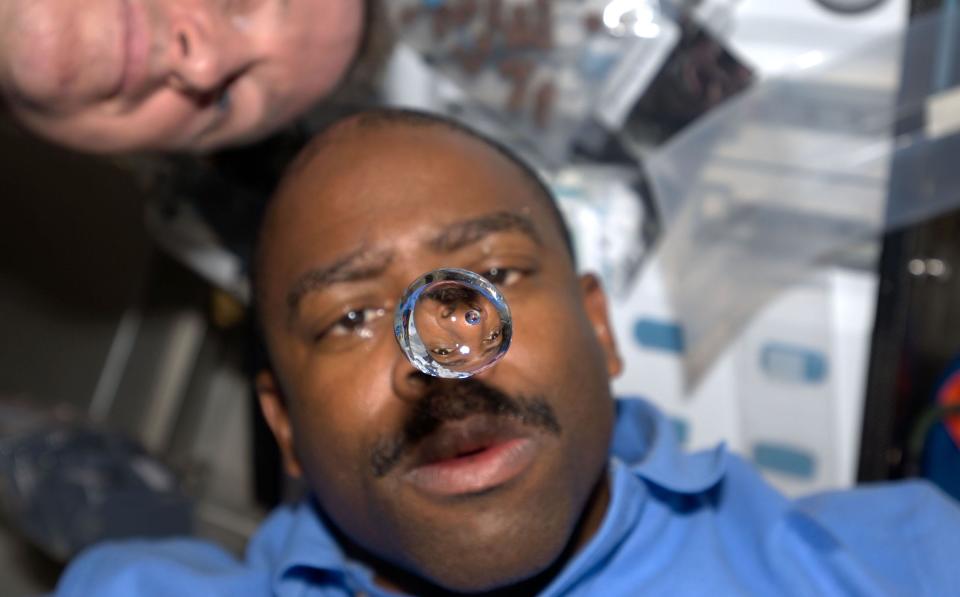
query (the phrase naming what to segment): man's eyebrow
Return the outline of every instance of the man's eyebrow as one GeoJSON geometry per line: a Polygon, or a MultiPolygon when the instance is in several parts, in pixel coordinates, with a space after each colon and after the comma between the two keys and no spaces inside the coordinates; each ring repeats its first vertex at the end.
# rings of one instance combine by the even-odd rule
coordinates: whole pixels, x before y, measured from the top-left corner
{"type": "Polygon", "coordinates": [[[453,223],[426,241],[425,245],[435,252],[448,253],[477,242],[489,235],[497,232],[518,231],[527,236],[538,245],[542,245],[542,241],[531,219],[524,215],[506,211],[502,211],[453,223]]]}
{"type": "Polygon", "coordinates": [[[335,283],[358,281],[374,277],[382,273],[390,264],[394,257],[394,252],[383,249],[375,249],[361,248],[330,264],[309,270],[297,278],[287,295],[286,300],[288,311],[288,320],[292,320],[297,313],[300,304],[303,298],[310,293],[324,289],[335,283]]]}

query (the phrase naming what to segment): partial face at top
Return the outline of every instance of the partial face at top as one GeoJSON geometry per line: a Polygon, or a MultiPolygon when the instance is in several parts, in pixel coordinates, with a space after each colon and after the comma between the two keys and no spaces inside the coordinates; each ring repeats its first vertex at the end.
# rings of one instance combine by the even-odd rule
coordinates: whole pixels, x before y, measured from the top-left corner
{"type": "Polygon", "coordinates": [[[604,296],[593,278],[578,278],[546,201],[514,165],[481,142],[442,127],[399,124],[358,125],[352,120],[330,133],[326,144],[278,194],[267,217],[260,258],[261,313],[274,370],[257,378],[261,404],[293,474],[304,474],[326,513],[342,532],[370,555],[444,587],[471,592],[511,584],[538,574],[595,529],[606,507],[604,475],[613,413],[608,380],[620,368],[606,322],[604,296]],[[438,267],[458,267],[484,274],[501,289],[513,312],[514,334],[510,350],[497,365],[469,380],[442,380],[421,375],[404,357],[393,335],[391,314],[410,281],[438,267]]]}
{"type": "Polygon", "coordinates": [[[172,150],[201,150],[256,138],[299,115],[334,87],[349,66],[362,36],[363,0],[4,0],[0,5],[0,84],[15,116],[44,137],[78,148],[106,152],[139,149],[172,150]]]}

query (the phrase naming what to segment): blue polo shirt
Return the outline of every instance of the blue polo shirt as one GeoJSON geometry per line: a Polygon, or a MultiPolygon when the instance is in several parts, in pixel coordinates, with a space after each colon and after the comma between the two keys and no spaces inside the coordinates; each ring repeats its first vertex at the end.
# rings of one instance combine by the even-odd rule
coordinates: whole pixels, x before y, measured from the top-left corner
{"type": "MultiPolygon", "coordinates": [[[[681,452],[669,422],[647,402],[633,400],[619,403],[610,467],[611,501],[600,530],[543,592],[547,595],[903,595],[960,596],[960,508],[931,485],[920,482],[886,484],[789,501],[765,483],[750,465],[721,448],[691,455],[681,452]]],[[[370,569],[345,557],[309,501],[276,509],[253,536],[242,562],[210,543],[187,539],[160,541],[107,543],[84,552],[67,568],[56,593],[63,596],[214,595],[273,595],[289,597],[392,594],[375,587],[370,569]]]]}

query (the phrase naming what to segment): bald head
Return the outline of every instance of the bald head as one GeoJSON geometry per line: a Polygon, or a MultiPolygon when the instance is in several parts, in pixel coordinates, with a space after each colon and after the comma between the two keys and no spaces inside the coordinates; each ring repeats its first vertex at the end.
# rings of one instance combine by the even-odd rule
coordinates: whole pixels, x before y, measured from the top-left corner
{"type": "Polygon", "coordinates": [[[265,214],[254,262],[254,287],[258,288],[261,255],[272,207],[280,197],[293,191],[303,182],[302,177],[323,170],[322,160],[342,148],[347,142],[359,140],[362,146],[364,136],[388,129],[396,130],[437,128],[453,135],[463,136],[487,147],[516,168],[536,195],[542,198],[552,220],[561,234],[567,252],[574,263],[576,258],[572,238],[569,230],[550,190],[531,166],[506,146],[459,122],[439,115],[398,108],[377,108],[345,116],[336,120],[317,133],[298,155],[284,174],[265,214]]]}

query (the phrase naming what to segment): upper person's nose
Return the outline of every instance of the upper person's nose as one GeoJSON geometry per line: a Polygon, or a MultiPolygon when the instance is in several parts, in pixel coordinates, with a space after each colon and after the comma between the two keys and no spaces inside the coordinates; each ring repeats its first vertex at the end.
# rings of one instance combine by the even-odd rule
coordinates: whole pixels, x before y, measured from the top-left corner
{"type": "Polygon", "coordinates": [[[169,57],[171,84],[187,93],[203,95],[220,91],[252,65],[256,56],[250,42],[242,31],[237,29],[228,17],[217,13],[213,8],[200,8],[192,11],[185,11],[175,16],[172,23],[172,37],[169,57]]]}

